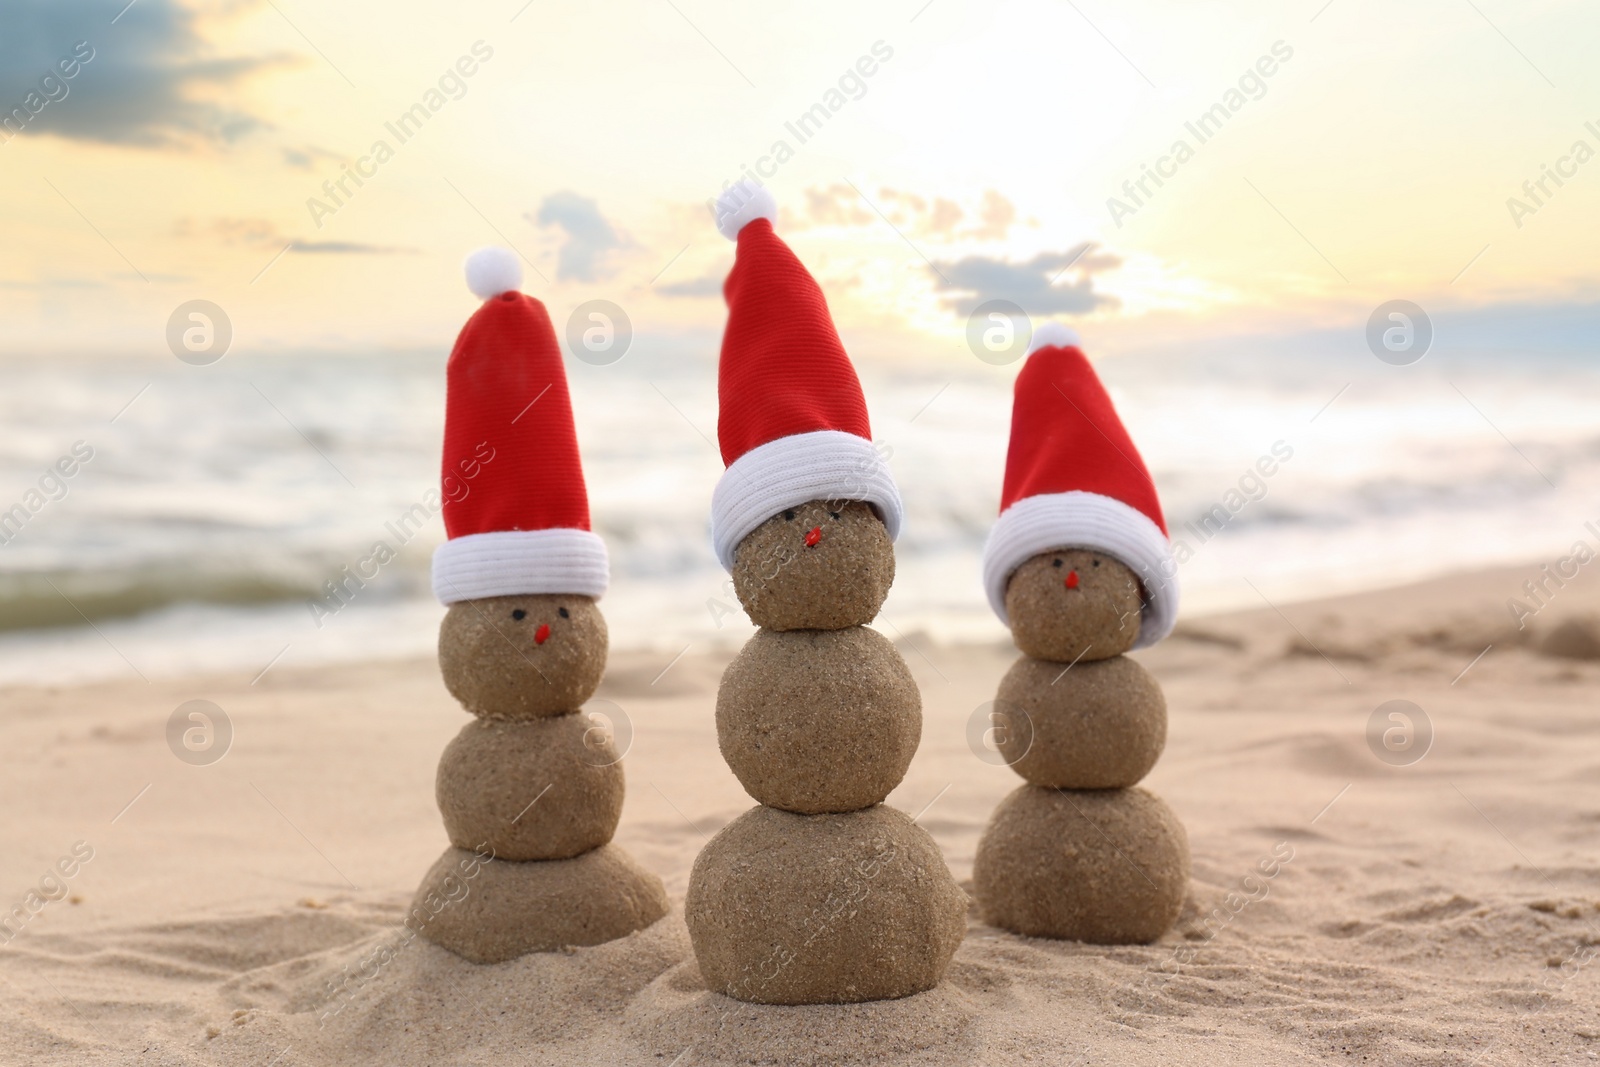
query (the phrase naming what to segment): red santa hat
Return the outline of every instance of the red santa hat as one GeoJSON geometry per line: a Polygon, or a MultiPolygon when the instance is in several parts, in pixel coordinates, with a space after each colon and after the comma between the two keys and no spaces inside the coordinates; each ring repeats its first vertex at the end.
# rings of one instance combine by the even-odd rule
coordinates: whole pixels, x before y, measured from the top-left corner
{"type": "Polygon", "coordinates": [[[729,313],[719,361],[719,441],[726,468],[712,495],[712,537],[719,560],[731,571],[736,547],[757,526],[782,510],[814,499],[866,501],[875,509],[893,540],[899,533],[904,515],[898,491],[883,458],[873,446],[864,396],[852,364],[839,339],[820,287],[786,244],[775,234],[776,204],[769,190],[745,180],[725,191],[715,205],[719,232],[737,244],[736,261],[723,287],[729,313]]]}
{"type": "Polygon", "coordinates": [[[462,329],[448,361],[446,411],[442,467],[444,497],[443,514],[448,540],[435,551],[432,562],[433,590],[442,603],[506,595],[560,593],[600,596],[608,586],[608,557],[603,541],[590,530],[589,508],[561,351],[551,321],[542,303],[518,291],[522,276],[517,256],[504,248],[486,248],[472,254],[465,263],[469,289],[485,301],[462,329]]]}
{"type": "Polygon", "coordinates": [[[1152,645],[1172,631],[1178,604],[1176,568],[1154,483],[1096,373],[1081,350],[1077,332],[1059,323],[1046,323],[1034,332],[1027,360],[1015,382],[1012,424],[1000,513],[984,549],[983,578],[989,602],[1002,621],[1010,625],[1005,606],[1006,587],[1013,572],[1030,557],[1056,549],[1081,548],[1103,551],[1134,571],[1143,585],[1145,600],[1136,648],[1152,645]]]}

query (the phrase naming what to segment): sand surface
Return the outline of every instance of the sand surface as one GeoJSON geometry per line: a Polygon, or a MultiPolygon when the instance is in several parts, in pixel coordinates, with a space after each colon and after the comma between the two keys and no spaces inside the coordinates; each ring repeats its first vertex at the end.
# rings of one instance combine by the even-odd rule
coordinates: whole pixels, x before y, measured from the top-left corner
{"type": "MultiPolygon", "coordinates": [[[[691,959],[681,909],[688,871],[708,836],[752,804],[718,755],[712,707],[723,656],[692,650],[652,684],[670,656],[616,655],[601,695],[625,710],[633,730],[619,843],[666,880],[674,911],[646,932],[604,946],[475,967],[406,932],[398,921],[419,879],[447,843],[432,796],[437,757],[465,720],[429,660],[224,677],[1,692],[0,910],[25,905],[30,891],[55,896],[0,951],[0,1062],[39,1064],[658,1064],[768,1063],[1087,1064],[1573,1064],[1600,1058],[1600,665],[1540,654],[1536,637],[1562,618],[1600,609],[1600,591],[1573,583],[1521,635],[1509,629],[1505,601],[1537,567],[1457,577],[1411,588],[1183,623],[1177,636],[1139,658],[1163,684],[1171,712],[1167,750],[1147,782],[1186,822],[1195,862],[1190,898],[1177,928],[1155,946],[1108,948],[1018,938],[972,920],[943,987],[906,1000],[848,1007],[756,1008],[707,993],[691,959]],[[233,723],[231,751],[211,766],[180,763],[164,739],[172,709],[195,698],[216,701],[233,723]],[[1436,734],[1426,757],[1406,767],[1383,763],[1367,744],[1368,717],[1393,698],[1423,707],[1436,734]],[[94,855],[59,882],[46,876],[81,841],[94,855]]],[[[1020,779],[968,748],[968,720],[993,694],[1015,651],[913,634],[899,644],[924,694],[922,749],[889,802],[920,818],[966,886],[978,837],[992,808],[1020,779]]]]}

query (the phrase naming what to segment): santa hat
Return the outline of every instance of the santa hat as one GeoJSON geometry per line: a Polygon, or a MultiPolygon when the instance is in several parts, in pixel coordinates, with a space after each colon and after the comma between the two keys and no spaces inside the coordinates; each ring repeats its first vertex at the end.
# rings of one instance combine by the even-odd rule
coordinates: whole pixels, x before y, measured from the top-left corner
{"type": "Polygon", "coordinates": [[[719,362],[719,441],[726,468],[712,495],[712,538],[719,560],[731,571],[736,547],[757,526],[782,510],[816,499],[865,501],[873,507],[894,540],[904,519],[899,493],[883,459],[874,447],[863,393],[851,362],[840,341],[819,285],[772,228],[778,210],[768,189],[745,180],[725,191],[716,203],[719,232],[737,244],[736,261],[723,287],[729,311],[719,362]]]}
{"type": "Polygon", "coordinates": [[[1048,322],[1033,333],[1026,362],[1015,383],[1012,425],[999,517],[991,531],[984,549],[983,578],[989,602],[1002,621],[1010,625],[1005,606],[1006,587],[1013,572],[1030,557],[1056,549],[1083,548],[1104,552],[1135,571],[1146,594],[1136,648],[1152,645],[1172,631],[1178,604],[1176,569],[1155,484],[1071,328],[1048,322]]]}
{"type": "Polygon", "coordinates": [[[560,346],[544,305],[519,291],[521,271],[516,255],[502,248],[486,248],[472,254],[465,263],[469,288],[484,301],[460,333],[448,362],[445,429],[442,463],[445,500],[443,514],[448,540],[435,551],[432,562],[433,589],[443,603],[505,595],[559,593],[601,596],[608,584],[608,557],[603,541],[590,530],[588,502],[560,346]]]}

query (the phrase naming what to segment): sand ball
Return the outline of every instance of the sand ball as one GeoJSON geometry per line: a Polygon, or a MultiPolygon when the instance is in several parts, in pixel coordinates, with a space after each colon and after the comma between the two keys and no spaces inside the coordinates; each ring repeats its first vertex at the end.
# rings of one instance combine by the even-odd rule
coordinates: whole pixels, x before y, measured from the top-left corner
{"type": "Polygon", "coordinates": [[[602,677],[606,661],[608,636],[604,619],[592,597],[546,594],[506,596],[463,601],[450,606],[440,627],[439,662],[447,688],[472,714],[494,718],[521,719],[560,715],[575,711],[592,696],[602,677]]]}
{"type": "Polygon", "coordinates": [[[868,623],[875,617],[893,581],[895,570],[893,547],[885,526],[867,503],[853,501],[811,501],[776,514],[746,536],[737,546],[732,576],[737,596],[753,623],[772,630],[837,629],[868,623]]]}
{"type": "Polygon", "coordinates": [[[1133,786],[1149,772],[1162,752],[1166,736],[1166,704],[1158,682],[1139,664],[1123,655],[1094,662],[1082,661],[1072,667],[1022,656],[999,683],[997,705],[1025,714],[1027,727],[998,733],[996,746],[1018,774],[1035,785],[1073,789],[1100,789],[1133,786]]]}
{"type": "Polygon", "coordinates": [[[978,844],[973,876],[976,896],[985,921],[1020,934],[1107,944],[1147,943],[1157,939],[1175,923],[1187,894],[1190,866],[1187,837],[1183,827],[1166,803],[1144,789],[1064,791],[1024,784],[999,804],[978,844]]]}
{"type": "Polygon", "coordinates": [[[858,810],[882,801],[900,783],[919,744],[922,724],[919,690],[898,652],[884,636],[864,627],[825,631],[759,631],[726,669],[718,692],[716,718],[721,753],[749,794],[761,803],[805,814],[858,810]]]}
{"type": "Polygon", "coordinates": [[[490,850],[503,861],[566,859],[611,841],[622,812],[625,788],[622,766],[611,743],[586,714],[580,713],[528,721],[470,720],[445,749],[437,771],[436,796],[450,840],[457,848],[490,850]]]}
{"type": "Polygon", "coordinates": [[[1033,556],[1014,571],[1006,590],[1005,602],[1015,645],[1028,656],[1062,663],[1106,659],[1130,650],[1138,636],[1141,622],[1142,590],[1132,570],[1105,553],[1084,549],[1063,549],[1033,556]]]}
{"type": "Polygon", "coordinates": [[[615,844],[607,844],[572,859],[520,862],[486,858],[485,853],[449,848],[423,878],[404,925],[459,956],[476,963],[499,963],[528,953],[601,944],[649,926],[668,912],[668,903],[662,881],[615,844]]]}
{"type": "Polygon", "coordinates": [[[940,981],[966,929],[967,896],[954,881],[933,838],[899,810],[880,806],[840,815],[798,815],[766,807],[753,808],[723,829],[701,852],[694,865],[685,902],[685,918],[701,973],[710,989],[744,1001],[773,1004],[848,1003],[901,997],[931,989],[940,981]]]}

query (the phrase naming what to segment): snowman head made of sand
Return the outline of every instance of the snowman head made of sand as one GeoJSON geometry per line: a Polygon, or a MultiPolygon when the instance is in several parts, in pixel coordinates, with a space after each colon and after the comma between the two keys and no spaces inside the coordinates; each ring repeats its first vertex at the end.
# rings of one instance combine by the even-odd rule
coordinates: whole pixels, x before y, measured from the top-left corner
{"type": "Polygon", "coordinates": [[[754,624],[772,631],[834,630],[863,625],[875,618],[895,577],[893,545],[904,517],[900,496],[882,455],[873,444],[863,392],[852,363],[836,333],[823,293],[802,263],[772,229],[777,207],[767,188],[740,183],[737,204],[719,204],[719,229],[738,244],[738,256],[723,289],[730,310],[719,365],[719,441],[726,469],[712,496],[712,537],[718,557],[731,574],[740,601],[754,624]]]}
{"type": "Polygon", "coordinates": [[[609,568],[605,543],[590,530],[589,508],[564,367],[556,335],[543,304],[519,291],[521,268],[512,252],[485,248],[468,262],[468,286],[485,301],[461,332],[449,360],[443,465],[446,541],[433,556],[432,588],[448,609],[440,630],[439,661],[446,686],[465,708],[481,718],[523,720],[560,716],[578,709],[597,689],[605,668],[609,634],[596,602],[608,586],[609,568]]]}
{"type": "Polygon", "coordinates": [[[1154,644],[1172,631],[1178,604],[1176,569],[1153,480],[1080,344],[1076,331],[1056,322],[1036,329],[1027,359],[1015,382],[1012,433],[1002,490],[1001,513],[985,543],[982,578],[991,608],[1009,628],[1018,649],[1034,659],[1064,663],[1102,660],[1154,644]]]}

